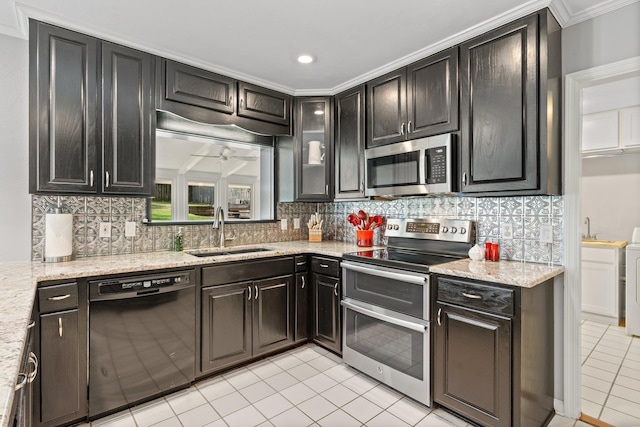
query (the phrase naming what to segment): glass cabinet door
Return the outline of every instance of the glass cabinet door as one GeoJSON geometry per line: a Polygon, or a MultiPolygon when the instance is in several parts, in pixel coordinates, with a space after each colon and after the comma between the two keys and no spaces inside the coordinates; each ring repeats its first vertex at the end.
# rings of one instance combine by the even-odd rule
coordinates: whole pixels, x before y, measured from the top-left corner
{"type": "Polygon", "coordinates": [[[332,156],[333,140],[331,132],[331,98],[301,98],[298,105],[297,159],[298,163],[297,172],[297,200],[306,200],[310,201],[331,200],[332,196],[332,156]]]}

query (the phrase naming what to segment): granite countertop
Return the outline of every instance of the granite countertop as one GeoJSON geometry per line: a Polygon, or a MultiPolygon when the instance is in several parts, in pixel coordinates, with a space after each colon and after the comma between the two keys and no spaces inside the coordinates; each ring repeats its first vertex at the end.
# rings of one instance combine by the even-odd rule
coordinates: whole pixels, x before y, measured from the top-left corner
{"type": "MultiPolygon", "coordinates": [[[[20,262],[12,263],[0,263],[0,290],[2,294],[0,301],[0,427],[6,427],[13,399],[13,391],[29,323],[38,282],[99,276],[171,268],[177,268],[294,254],[313,254],[340,257],[345,253],[363,250],[352,243],[337,241],[310,242],[300,241],[281,242],[213,249],[212,251],[261,247],[271,249],[267,251],[211,257],[197,257],[185,252],[163,252],[84,258],[64,263],[20,262]]],[[[477,262],[465,259],[430,267],[431,272],[518,286],[531,287],[562,273],[564,269],[560,266],[503,261],[499,262],[477,262]]]]}
{"type": "Polygon", "coordinates": [[[539,284],[564,272],[564,266],[510,261],[501,261],[497,262],[483,261],[473,261],[468,258],[430,267],[430,272],[440,274],[460,277],[509,285],[530,288],[539,284]]]}
{"type": "Polygon", "coordinates": [[[611,248],[623,248],[627,246],[628,242],[626,241],[604,240],[582,240],[582,247],[597,248],[604,248],[602,249],[611,248]]]}

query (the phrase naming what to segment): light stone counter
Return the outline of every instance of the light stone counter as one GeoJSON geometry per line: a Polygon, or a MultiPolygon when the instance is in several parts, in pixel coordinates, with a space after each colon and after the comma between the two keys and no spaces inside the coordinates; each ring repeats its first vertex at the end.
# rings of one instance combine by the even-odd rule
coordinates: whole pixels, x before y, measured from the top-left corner
{"type": "Polygon", "coordinates": [[[582,247],[601,248],[614,248],[614,249],[627,247],[628,241],[599,240],[582,240],[582,247]]]}
{"type": "Polygon", "coordinates": [[[66,263],[48,264],[38,262],[0,263],[0,427],[7,427],[13,398],[13,391],[18,373],[21,355],[26,338],[27,327],[30,321],[37,284],[43,281],[69,279],[125,273],[139,272],[157,269],[176,268],[285,255],[310,253],[336,257],[340,257],[345,253],[360,250],[355,244],[337,241],[326,241],[315,243],[304,241],[268,243],[260,245],[230,247],[225,249],[260,247],[272,249],[270,251],[214,257],[196,257],[185,252],[166,252],[83,258],[66,263]]]}
{"type": "Polygon", "coordinates": [[[430,267],[430,272],[446,275],[491,282],[527,288],[533,287],[564,272],[564,267],[533,263],[506,261],[493,262],[487,261],[473,261],[468,258],[430,267]]]}

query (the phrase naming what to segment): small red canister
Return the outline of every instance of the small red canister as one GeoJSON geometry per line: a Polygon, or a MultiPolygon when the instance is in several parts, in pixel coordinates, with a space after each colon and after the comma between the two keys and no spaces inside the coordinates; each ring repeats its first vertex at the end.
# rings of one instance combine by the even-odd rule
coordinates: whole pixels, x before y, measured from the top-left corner
{"type": "Polygon", "coordinates": [[[499,261],[500,257],[499,248],[499,244],[495,243],[491,243],[490,254],[490,260],[493,261],[499,261]]]}
{"type": "Polygon", "coordinates": [[[491,261],[491,244],[490,242],[486,242],[485,245],[485,260],[490,261],[491,261]]]}

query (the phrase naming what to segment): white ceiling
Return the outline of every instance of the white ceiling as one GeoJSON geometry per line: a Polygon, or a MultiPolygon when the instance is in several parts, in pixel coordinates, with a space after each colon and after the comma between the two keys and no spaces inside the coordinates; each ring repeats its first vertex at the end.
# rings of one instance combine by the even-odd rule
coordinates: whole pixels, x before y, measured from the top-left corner
{"type": "Polygon", "coordinates": [[[639,0],[324,0],[190,0],[178,2],[171,0],[101,0],[0,0],[0,33],[26,38],[28,34],[28,18],[35,18],[224,74],[295,95],[333,94],[453,45],[544,7],[549,7],[563,27],[568,26],[632,3],[639,0]],[[318,60],[310,65],[297,64],[296,57],[302,52],[314,55],[318,60]]]}

